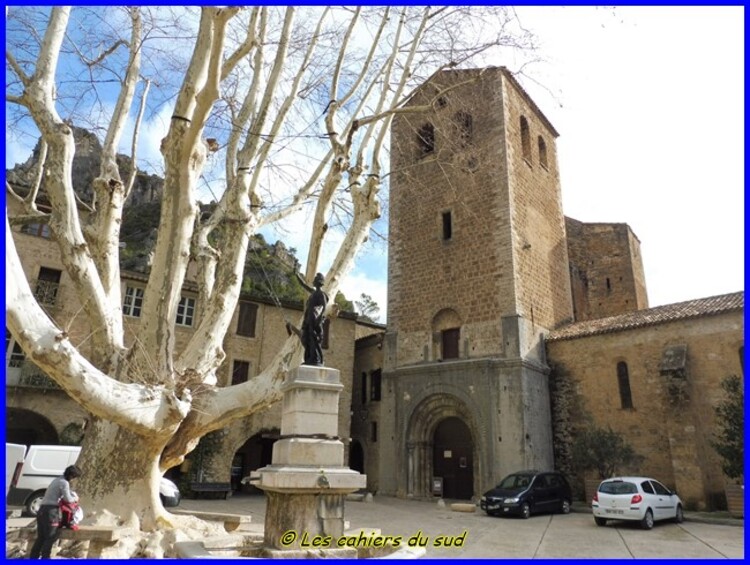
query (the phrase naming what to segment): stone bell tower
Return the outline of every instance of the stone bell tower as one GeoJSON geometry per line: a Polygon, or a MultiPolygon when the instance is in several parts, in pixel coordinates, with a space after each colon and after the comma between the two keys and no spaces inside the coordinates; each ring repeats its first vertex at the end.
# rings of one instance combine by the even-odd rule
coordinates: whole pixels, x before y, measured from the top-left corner
{"type": "Polygon", "coordinates": [[[543,334],[573,318],[568,260],[555,140],[558,133],[506,68],[443,71],[435,75],[414,93],[407,106],[429,106],[430,110],[398,115],[392,126],[388,294],[388,326],[384,346],[383,407],[394,416],[382,424],[380,471],[382,491],[404,496],[427,497],[439,490],[448,498],[474,498],[507,473],[524,468],[553,468],[549,398],[543,334]]]}

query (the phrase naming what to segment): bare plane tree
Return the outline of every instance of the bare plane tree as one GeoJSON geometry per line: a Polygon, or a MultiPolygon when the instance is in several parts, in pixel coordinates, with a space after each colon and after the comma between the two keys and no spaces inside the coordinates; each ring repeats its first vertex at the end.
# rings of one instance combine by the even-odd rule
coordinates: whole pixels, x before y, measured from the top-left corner
{"type": "Polygon", "coordinates": [[[8,328],[28,356],[93,416],[80,461],[87,472],[80,486],[85,507],[101,519],[108,513],[143,533],[173,529],[182,519],[164,512],[157,492],[162,472],[180,463],[204,435],[279,401],[283,373],[301,361],[301,346],[291,337],[255,379],[229,387],[216,386],[216,372],[226,356],[221,346],[238,299],[249,238],[263,226],[278,222],[306,206],[315,206],[305,274],[309,281],[319,267],[322,245],[338,208],[344,239],[326,276],[327,292],[334,296],[380,213],[379,194],[383,180],[384,147],[392,117],[404,109],[410,90],[442,68],[476,64],[477,56],[494,46],[528,47],[526,35],[510,32],[513,13],[501,8],[227,8],[188,9],[169,27],[160,22],[165,13],[153,8],[120,9],[116,26],[111,19],[116,8],[90,8],[71,25],[73,8],[54,7],[28,23],[29,35],[9,35],[5,67],[11,71],[5,98],[13,119],[32,120],[43,141],[38,177],[44,176],[49,213],[36,206],[38,185],[24,196],[6,185],[8,196],[23,207],[23,218],[6,217],[6,315],[8,328]],[[115,160],[130,115],[136,116],[132,148],[134,160],[140,123],[149,107],[147,86],[173,108],[167,134],[161,142],[164,185],[158,234],[145,295],[138,342],[126,344],[120,287],[119,228],[135,169],[124,179],[115,160]],[[25,221],[48,222],[92,330],[90,353],[84,353],[38,304],[23,273],[10,225],[25,221]],[[75,148],[70,121],[84,115],[99,128],[104,141],[101,167],[93,183],[91,200],[83,202],[73,189],[71,171],[75,148]],[[197,262],[202,316],[187,346],[177,351],[174,328],[180,295],[189,261],[197,262]],[[199,214],[198,187],[208,160],[223,160],[223,191],[209,216],[199,214]],[[116,75],[117,99],[109,114],[91,111],[103,68],[116,75]],[[170,41],[191,47],[181,58],[164,46],[170,41]],[[70,84],[86,84],[87,95],[70,96],[70,84]],[[492,36],[477,31],[480,24],[495,30],[492,36]]]}

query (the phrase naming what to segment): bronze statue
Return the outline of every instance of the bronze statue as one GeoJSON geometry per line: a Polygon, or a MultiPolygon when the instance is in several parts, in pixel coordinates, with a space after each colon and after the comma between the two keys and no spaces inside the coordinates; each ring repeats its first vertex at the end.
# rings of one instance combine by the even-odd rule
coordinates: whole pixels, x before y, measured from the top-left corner
{"type": "Polygon", "coordinates": [[[307,301],[301,330],[287,321],[286,327],[288,334],[295,333],[300,339],[304,348],[304,358],[303,365],[322,366],[323,362],[322,344],[323,334],[324,315],[328,302],[328,295],[321,288],[325,281],[324,277],[321,273],[317,273],[313,282],[314,288],[307,284],[300,274],[296,273],[298,279],[304,288],[311,293],[307,301]]]}

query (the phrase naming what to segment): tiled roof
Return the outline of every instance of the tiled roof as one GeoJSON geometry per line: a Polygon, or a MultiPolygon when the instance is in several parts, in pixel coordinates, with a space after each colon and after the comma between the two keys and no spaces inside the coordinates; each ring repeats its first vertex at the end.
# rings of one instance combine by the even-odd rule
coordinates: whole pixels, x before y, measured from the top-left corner
{"type": "Polygon", "coordinates": [[[558,341],[600,334],[616,332],[680,320],[723,313],[731,311],[742,310],[744,306],[744,291],[704,298],[660,306],[605,318],[583,321],[566,326],[553,331],[547,336],[547,341],[558,341]]]}

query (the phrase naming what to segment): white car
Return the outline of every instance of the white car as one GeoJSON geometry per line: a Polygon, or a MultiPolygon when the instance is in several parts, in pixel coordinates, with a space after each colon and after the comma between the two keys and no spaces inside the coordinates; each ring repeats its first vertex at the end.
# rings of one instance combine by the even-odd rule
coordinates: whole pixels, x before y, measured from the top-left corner
{"type": "Polygon", "coordinates": [[[678,523],[683,522],[683,504],[677,494],[671,491],[659,482],[653,479],[645,477],[618,477],[605,480],[599,486],[592,500],[592,508],[595,522],[599,526],[605,526],[608,520],[616,520],[639,521],[643,529],[651,529],[655,521],[671,519],[678,523]]]}

